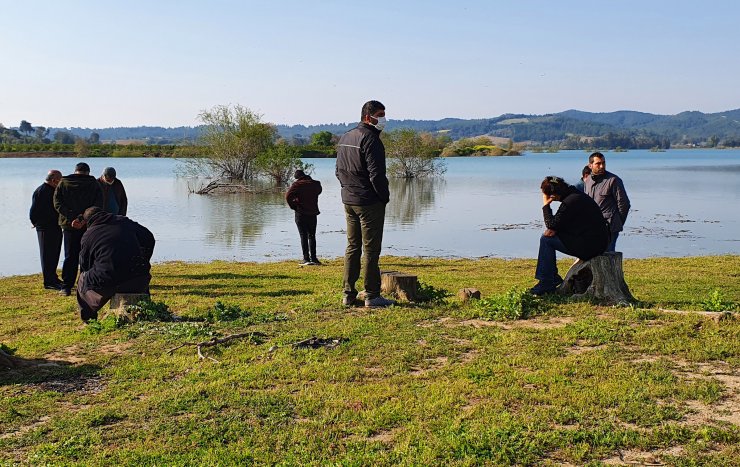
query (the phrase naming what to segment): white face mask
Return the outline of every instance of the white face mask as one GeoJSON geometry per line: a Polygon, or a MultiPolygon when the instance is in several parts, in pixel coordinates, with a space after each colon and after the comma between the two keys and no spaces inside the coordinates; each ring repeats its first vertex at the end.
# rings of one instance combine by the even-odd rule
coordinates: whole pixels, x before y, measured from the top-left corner
{"type": "Polygon", "coordinates": [[[373,126],[380,131],[382,131],[385,127],[387,122],[386,117],[382,116],[384,117],[371,117],[377,120],[377,123],[373,126]]]}

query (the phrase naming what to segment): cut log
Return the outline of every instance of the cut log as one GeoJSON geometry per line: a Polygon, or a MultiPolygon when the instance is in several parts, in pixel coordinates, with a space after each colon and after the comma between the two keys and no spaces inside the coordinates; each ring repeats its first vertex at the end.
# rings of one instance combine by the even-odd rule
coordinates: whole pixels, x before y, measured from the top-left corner
{"type": "Polygon", "coordinates": [[[458,292],[457,296],[462,302],[466,302],[472,299],[481,299],[481,294],[479,290],[475,288],[463,288],[458,292]]]}
{"type": "Polygon", "coordinates": [[[635,301],[624,279],[621,252],[606,252],[587,261],[578,260],[571,267],[559,289],[560,293],[571,295],[575,298],[583,298],[590,297],[603,302],[611,304],[627,305],[635,301]]]}
{"type": "Polygon", "coordinates": [[[381,292],[387,294],[391,295],[399,299],[409,301],[416,301],[418,282],[417,276],[394,271],[388,271],[386,272],[381,272],[381,292]]]}

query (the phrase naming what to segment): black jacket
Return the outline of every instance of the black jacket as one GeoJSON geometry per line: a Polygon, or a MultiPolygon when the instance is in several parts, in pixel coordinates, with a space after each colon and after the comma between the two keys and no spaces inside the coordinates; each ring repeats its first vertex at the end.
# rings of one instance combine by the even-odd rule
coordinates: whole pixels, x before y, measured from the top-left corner
{"type": "Polygon", "coordinates": [[[347,205],[361,206],[388,202],[390,197],[386,169],[385,149],[380,137],[380,131],[372,126],[361,122],[357,127],[344,134],[340,139],[337,146],[336,176],[340,182],[342,202],[347,205]]]}
{"type": "Polygon", "coordinates": [[[71,222],[77,217],[82,215],[85,210],[90,207],[95,206],[103,208],[103,195],[97,179],[93,176],[80,174],[72,174],[63,177],[54,194],[54,206],[59,214],[59,224],[63,229],[68,230],[72,229],[71,222]]]}
{"type": "Polygon", "coordinates": [[[562,200],[557,212],[553,217],[550,205],[543,206],[543,214],[546,227],[555,231],[558,236],[571,254],[585,261],[603,253],[607,247],[610,239],[609,227],[595,201],[584,193],[571,186],[569,194],[562,200]]]}
{"type": "Polygon", "coordinates": [[[109,196],[114,196],[118,207],[118,212],[112,213],[119,215],[126,216],[127,212],[127,197],[125,189],[122,183],[119,179],[115,178],[112,186],[105,182],[104,177],[101,176],[98,180],[100,185],[103,197],[103,209],[107,211],[109,202],[109,196]]]}
{"type": "Polygon", "coordinates": [[[29,217],[31,222],[37,230],[59,229],[59,215],[54,206],[53,201],[55,188],[47,183],[42,183],[34,192],[32,196],[32,202],[29,213],[29,217]]]}
{"type": "Polygon", "coordinates": [[[290,208],[301,214],[307,214],[316,215],[320,214],[318,206],[318,198],[322,191],[322,187],[320,182],[307,175],[296,180],[290,187],[286,193],[286,200],[290,208]]]}
{"type": "Polygon", "coordinates": [[[109,287],[113,287],[137,277],[148,275],[151,267],[149,262],[153,253],[155,242],[153,234],[146,228],[126,217],[102,212],[89,219],[87,230],[82,237],[80,256],[80,268],[82,272],[86,272],[87,284],[93,289],[109,287]]]}

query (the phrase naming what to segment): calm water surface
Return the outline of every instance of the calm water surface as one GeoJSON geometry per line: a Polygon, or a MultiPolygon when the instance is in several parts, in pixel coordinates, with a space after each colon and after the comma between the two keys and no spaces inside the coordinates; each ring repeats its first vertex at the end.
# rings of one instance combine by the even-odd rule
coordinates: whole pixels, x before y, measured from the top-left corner
{"type": "MultiPolygon", "coordinates": [[[[447,257],[535,257],[542,228],[540,182],[545,175],[560,175],[574,184],[589,154],[578,150],[553,154],[530,154],[520,157],[446,159],[447,172],[442,179],[410,182],[391,180],[391,200],[387,209],[383,254],[447,257]]],[[[661,153],[634,150],[626,153],[606,153],[607,169],[623,178],[633,208],[617,247],[628,257],[740,254],[740,150],[673,150],[661,153]]],[[[196,182],[175,175],[180,162],[169,159],[90,159],[86,160],[97,177],[105,166],[114,166],[129,195],[129,217],[150,228],[158,239],[153,261],[207,261],[211,260],[266,261],[301,258],[300,249],[292,211],[286,206],[281,195],[241,195],[203,196],[188,194],[188,187],[196,182]]],[[[28,220],[31,195],[51,167],[69,174],[79,160],[75,158],[33,159],[0,159],[0,212],[4,220],[0,232],[4,247],[0,262],[0,276],[40,272],[36,236],[28,220]]],[[[345,221],[332,159],[312,159],[314,177],[323,183],[317,232],[319,257],[328,258],[342,256],[345,244],[345,221]]]]}

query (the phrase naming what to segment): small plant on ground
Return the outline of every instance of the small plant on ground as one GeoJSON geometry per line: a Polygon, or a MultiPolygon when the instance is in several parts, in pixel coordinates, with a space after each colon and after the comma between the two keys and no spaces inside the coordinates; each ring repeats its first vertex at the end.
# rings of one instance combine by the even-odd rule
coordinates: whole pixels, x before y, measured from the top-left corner
{"type": "Polygon", "coordinates": [[[433,304],[444,304],[447,302],[446,298],[452,295],[450,292],[445,289],[438,288],[418,281],[417,288],[417,302],[433,304]]]}
{"type": "Polygon", "coordinates": [[[707,298],[700,302],[699,305],[703,311],[714,311],[718,312],[725,311],[732,311],[737,309],[738,305],[731,301],[725,300],[724,294],[718,289],[714,289],[707,298]]]}
{"type": "Polygon", "coordinates": [[[239,305],[227,305],[220,301],[216,301],[214,307],[207,312],[206,319],[209,322],[220,322],[233,321],[242,318],[250,317],[251,313],[247,310],[242,310],[239,305]]]}
{"type": "Polygon", "coordinates": [[[151,300],[143,300],[134,305],[127,305],[124,310],[134,317],[134,321],[161,321],[168,322],[176,320],[173,314],[169,309],[168,305],[162,302],[155,302],[151,300]]]}
{"type": "Polygon", "coordinates": [[[538,297],[532,295],[526,291],[515,287],[503,294],[499,294],[486,298],[473,301],[473,308],[477,314],[477,317],[490,320],[509,320],[526,319],[540,313],[544,312],[547,307],[546,303],[538,297]]]}

